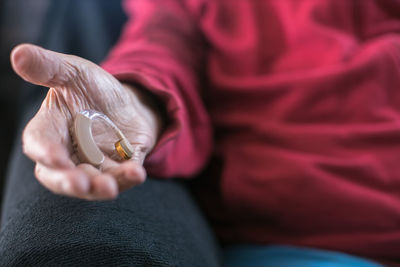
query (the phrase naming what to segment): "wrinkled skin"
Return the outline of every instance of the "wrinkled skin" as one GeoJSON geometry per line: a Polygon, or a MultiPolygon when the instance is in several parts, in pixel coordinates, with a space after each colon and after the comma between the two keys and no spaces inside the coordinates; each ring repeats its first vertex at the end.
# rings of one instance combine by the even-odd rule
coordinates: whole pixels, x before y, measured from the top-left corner
{"type": "Polygon", "coordinates": [[[154,146],[161,127],[161,120],[150,99],[135,88],[122,84],[111,75],[93,63],[79,57],[57,53],[31,45],[26,44],[15,47],[11,54],[11,62],[15,72],[25,80],[34,84],[50,87],[47,95],[37,113],[25,128],[23,135],[23,152],[36,163],[35,174],[40,183],[55,193],[91,200],[112,199],[121,191],[144,182],[146,174],[142,164],[145,157],[154,146]],[[136,150],[140,151],[137,156],[127,161],[118,160],[115,155],[114,144],[117,139],[112,131],[100,124],[95,124],[93,131],[96,141],[106,156],[103,164],[98,169],[87,163],[80,163],[73,147],[69,130],[72,125],[75,114],[85,109],[91,109],[99,111],[108,116],[122,131],[136,150]]]}

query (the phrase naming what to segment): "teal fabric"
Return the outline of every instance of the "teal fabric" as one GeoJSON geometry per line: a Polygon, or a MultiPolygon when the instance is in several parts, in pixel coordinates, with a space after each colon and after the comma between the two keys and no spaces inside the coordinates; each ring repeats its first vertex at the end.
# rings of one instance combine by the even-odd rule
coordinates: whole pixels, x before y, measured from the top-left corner
{"type": "Polygon", "coordinates": [[[274,267],[296,267],[300,266],[315,267],[382,267],[382,265],[364,258],[353,256],[343,253],[323,250],[299,247],[276,245],[278,246],[235,245],[224,249],[224,262],[227,267],[269,266],[274,267]]]}

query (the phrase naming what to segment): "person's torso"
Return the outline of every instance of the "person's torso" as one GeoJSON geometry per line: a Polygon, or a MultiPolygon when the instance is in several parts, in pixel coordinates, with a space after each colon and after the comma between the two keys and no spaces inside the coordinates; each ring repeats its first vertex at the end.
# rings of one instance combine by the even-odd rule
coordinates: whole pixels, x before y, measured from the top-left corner
{"type": "Polygon", "coordinates": [[[203,202],[222,239],[227,242],[285,243],[340,250],[371,257],[396,259],[400,250],[400,1],[361,0],[263,0],[209,1],[199,24],[211,47],[208,59],[209,88],[204,92],[215,131],[216,147],[209,174],[220,175],[220,180],[211,183],[217,186],[213,194],[208,186],[201,193],[213,199],[203,202]]]}

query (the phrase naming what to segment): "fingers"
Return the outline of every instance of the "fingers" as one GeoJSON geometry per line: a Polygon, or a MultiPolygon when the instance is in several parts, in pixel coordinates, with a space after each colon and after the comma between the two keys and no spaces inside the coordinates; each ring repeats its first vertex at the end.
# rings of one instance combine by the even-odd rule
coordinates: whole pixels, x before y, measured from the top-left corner
{"type": "Polygon", "coordinates": [[[44,139],[34,133],[35,132],[24,131],[23,138],[23,151],[28,157],[34,161],[52,168],[62,168],[69,169],[75,166],[74,165],[70,158],[69,153],[65,146],[61,144],[48,142],[44,139]]]}
{"type": "Polygon", "coordinates": [[[118,186],[116,181],[113,176],[109,174],[100,172],[101,171],[89,164],[84,163],[78,165],[77,168],[81,170],[89,176],[90,180],[90,185],[91,185],[89,193],[85,198],[91,200],[100,200],[113,199],[117,197],[118,193],[118,186]]]}
{"type": "Polygon", "coordinates": [[[114,178],[109,174],[101,173],[99,170],[88,164],[79,164],[76,168],[67,170],[63,169],[52,169],[37,162],[35,169],[35,174],[40,183],[53,192],[59,194],[89,200],[107,200],[116,198],[118,194],[118,185],[114,178]]]}
{"type": "Polygon", "coordinates": [[[49,168],[45,166],[40,163],[37,163],[35,169],[35,175],[40,183],[55,193],[76,197],[80,197],[84,196],[89,192],[90,188],[90,181],[88,176],[82,171],[75,168],[66,170],[54,169],[49,168]]]}
{"type": "Polygon", "coordinates": [[[107,158],[103,172],[89,164],[83,163],[72,169],[59,169],[51,168],[40,163],[37,163],[35,169],[35,175],[41,184],[53,192],[59,194],[89,200],[106,200],[115,199],[119,192],[130,188],[136,185],[144,182],[146,175],[144,168],[134,161],[127,161],[123,163],[117,163],[107,158]]]}
{"type": "Polygon", "coordinates": [[[85,60],[76,57],[47,50],[31,44],[23,44],[14,48],[11,54],[11,63],[15,72],[25,80],[35,84],[50,87],[64,86],[79,75],[80,68],[84,65],[85,60]]]}
{"type": "Polygon", "coordinates": [[[108,158],[107,157],[102,165],[102,171],[111,175],[115,178],[118,183],[119,188],[120,192],[126,190],[136,185],[140,184],[144,182],[146,178],[146,172],[142,165],[132,160],[127,161],[120,163],[116,162],[108,158]]]}

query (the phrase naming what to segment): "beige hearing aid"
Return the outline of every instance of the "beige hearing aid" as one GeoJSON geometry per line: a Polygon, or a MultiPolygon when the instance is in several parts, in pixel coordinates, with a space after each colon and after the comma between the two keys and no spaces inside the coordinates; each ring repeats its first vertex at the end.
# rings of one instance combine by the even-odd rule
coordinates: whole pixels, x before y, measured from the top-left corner
{"type": "Polygon", "coordinates": [[[79,160],[83,163],[88,163],[95,166],[100,166],[104,160],[104,155],[97,145],[92,134],[92,123],[94,119],[100,119],[107,123],[112,128],[119,139],[115,144],[115,150],[121,159],[128,160],[132,157],[134,150],[132,146],[118,127],[104,114],[97,111],[89,110],[83,110],[76,115],[73,127],[71,130],[74,146],[76,149],[79,160]]]}

